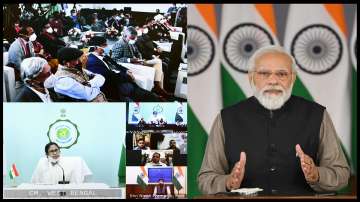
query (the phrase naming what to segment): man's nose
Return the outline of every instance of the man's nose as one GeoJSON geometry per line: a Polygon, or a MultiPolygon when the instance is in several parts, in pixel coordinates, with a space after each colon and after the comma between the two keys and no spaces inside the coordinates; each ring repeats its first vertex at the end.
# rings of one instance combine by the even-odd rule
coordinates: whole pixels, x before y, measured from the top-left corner
{"type": "Polygon", "coordinates": [[[267,83],[273,85],[279,84],[278,83],[278,79],[276,75],[277,74],[272,73],[267,80],[267,83]]]}

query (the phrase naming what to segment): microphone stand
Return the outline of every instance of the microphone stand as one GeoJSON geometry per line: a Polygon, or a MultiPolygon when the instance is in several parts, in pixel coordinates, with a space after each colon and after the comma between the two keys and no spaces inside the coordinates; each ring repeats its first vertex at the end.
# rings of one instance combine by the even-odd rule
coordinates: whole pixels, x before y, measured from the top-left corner
{"type": "Polygon", "coordinates": [[[69,181],[65,181],[65,176],[63,167],[57,162],[56,165],[57,165],[62,169],[63,177],[62,181],[59,181],[58,184],[69,184],[69,181]]]}

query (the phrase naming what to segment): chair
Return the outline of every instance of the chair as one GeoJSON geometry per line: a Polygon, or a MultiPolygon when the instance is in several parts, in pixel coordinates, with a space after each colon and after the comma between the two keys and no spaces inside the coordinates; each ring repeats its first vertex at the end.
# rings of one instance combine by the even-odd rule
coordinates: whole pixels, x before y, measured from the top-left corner
{"type": "MultiPolygon", "coordinates": [[[[15,76],[14,69],[10,67],[6,66],[3,66],[4,70],[3,71],[4,90],[6,93],[5,92],[6,97],[6,101],[9,102],[14,101],[16,96],[15,81],[15,76]]],[[[4,101],[5,97],[5,95],[3,99],[4,101]]]]}
{"type": "Polygon", "coordinates": [[[5,80],[3,77],[3,102],[7,102],[6,90],[5,85],[5,80]]]}
{"type": "Polygon", "coordinates": [[[176,82],[175,91],[174,95],[177,97],[183,98],[186,99],[187,97],[187,64],[181,63],[180,63],[178,71],[177,81],[176,82]]]}
{"type": "Polygon", "coordinates": [[[3,52],[3,66],[7,65],[8,61],[8,52],[3,52]]]}

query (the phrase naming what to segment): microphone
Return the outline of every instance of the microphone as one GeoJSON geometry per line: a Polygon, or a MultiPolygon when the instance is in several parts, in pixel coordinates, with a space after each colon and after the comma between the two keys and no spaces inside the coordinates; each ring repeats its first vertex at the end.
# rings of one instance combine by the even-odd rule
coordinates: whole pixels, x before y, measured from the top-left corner
{"type": "Polygon", "coordinates": [[[50,163],[54,166],[57,165],[62,169],[62,173],[63,177],[62,175],[62,181],[59,181],[58,184],[69,184],[69,181],[65,181],[65,175],[63,167],[58,163],[58,161],[54,162],[52,162],[50,163]]]}

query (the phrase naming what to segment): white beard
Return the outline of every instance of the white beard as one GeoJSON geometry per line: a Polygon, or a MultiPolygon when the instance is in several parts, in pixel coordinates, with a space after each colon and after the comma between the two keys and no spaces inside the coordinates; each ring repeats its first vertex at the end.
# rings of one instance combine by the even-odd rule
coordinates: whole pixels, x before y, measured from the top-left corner
{"type": "Polygon", "coordinates": [[[275,110],[281,108],[288,99],[290,98],[293,86],[293,84],[291,84],[290,88],[287,90],[278,85],[272,86],[265,86],[263,89],[259,90],[256,87],[253,82],[251,82],[251,86],[254,93],[254,95],[261,104],[267,109],[271,110],[275,110]],[[267,90],[271,90],[269,89],[280,90],[282,91],[281,95],[277,95],[267,94],[263,93],[267,90]]]}

